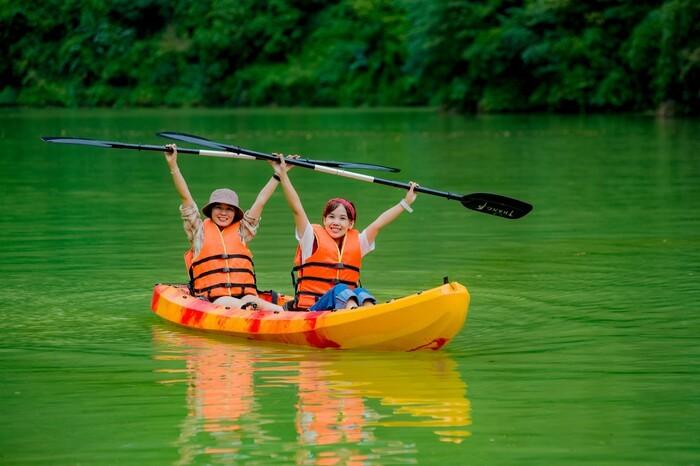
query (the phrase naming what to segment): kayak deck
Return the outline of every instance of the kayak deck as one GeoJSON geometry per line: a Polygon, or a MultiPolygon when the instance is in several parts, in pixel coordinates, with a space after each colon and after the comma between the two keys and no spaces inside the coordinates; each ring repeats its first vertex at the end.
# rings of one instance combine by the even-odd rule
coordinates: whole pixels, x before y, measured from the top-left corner
{"type": "Polygon", "coordinates": [[[372,306],[343,310],[307,312],[246,310],[220,306],[191,296],[184,285],[157,284],[154,289],[151,308],[155,314],[168,321],[188,328],[225,334],[250,339],[321,348],[385,350],[400,351],[437,350],[443,347],[460,331],[466,320],[470,296],[466,288],[457,282],[452,282],[431,289],[372,306]]]}

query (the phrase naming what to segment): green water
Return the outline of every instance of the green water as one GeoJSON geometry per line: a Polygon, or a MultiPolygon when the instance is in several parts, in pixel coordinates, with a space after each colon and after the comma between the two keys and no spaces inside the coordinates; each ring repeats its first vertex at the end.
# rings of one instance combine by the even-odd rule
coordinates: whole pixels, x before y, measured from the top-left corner
{"type": "MultiPolygon", "coordinates": [[[[261,464],[690,465],[700,463],[700,315],[700,121],[610,116],[496,116],[465,118],[417,110],[114,111],[2,110],[0,116],[2,211],[0,218],[0,270],[3,279],[0,336],[0,464],[154,464],[261,464]],[[399,166],[403,173],[375,175],[460,193],[491,192],[529,201],[536,209],[524,219],[511,221],[466,210],[457,202],[420,194],[413,214],[403,216],[378,236],[377,250],[366,259],[362,282],[383,300],[438,285],[445,275],[466,285],[473,296],[467,325],[443,352],[420,354],[364,353],[312,350],[231,340],[186,331],[159,321],[149,310],[153,283],[184,281],[182,253],[188,246],[178,216],[178,200],[161,154],[45,144],[38,137],[67,135],[139,143],[163,143],[153,133],[164,130],[188,132],[249,148],[399,166]]],[[[289,292],[289,268],[294,249],[293,222],[280,191],[266,206],[259,235],[252,244],[260,286],[289,292]]],[[[403,196],[397,189],[296,169],[291,174],[312,219],[328,197],[341,195],[356,200],[361,227],[403,196]]],[[[214,187],[236,188],[246,208],[271,172],[266,163],[180,156],[180,165],[200,206],[214,187]]]]}

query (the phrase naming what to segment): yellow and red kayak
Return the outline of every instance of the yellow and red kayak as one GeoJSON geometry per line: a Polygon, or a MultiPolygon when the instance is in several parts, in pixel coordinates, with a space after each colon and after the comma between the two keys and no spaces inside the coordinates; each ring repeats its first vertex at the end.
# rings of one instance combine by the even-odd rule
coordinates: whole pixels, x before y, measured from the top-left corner
{"type": "Polygon", "coordinates": [[[450,282],[434,288],[373,306],[344,310],[310,312],[245,310],[220,306],[191,296],[184,285],[159,284],[155,286],[151,307],[154,313],[166,320],[188,328],[225,334],[250,339],[321,348],[405,351],[428,350],[437,350],[445,346],[462,328],[467,316],[470,297],[466,287],[456,282],[450,282]]]}

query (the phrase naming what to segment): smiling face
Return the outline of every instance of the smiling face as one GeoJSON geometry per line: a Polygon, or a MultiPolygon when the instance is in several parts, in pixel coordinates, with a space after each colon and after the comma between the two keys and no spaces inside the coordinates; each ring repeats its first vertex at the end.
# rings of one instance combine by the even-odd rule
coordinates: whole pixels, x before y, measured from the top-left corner
{"type": "Polygon", "coordinates": [[[213,206],[211,213],[211,218],[214,223],[221,228],[229,227],[233,221],[236,215],[236,210],[233,206],[226,204],[222,203],[218,203],[213,206]]]}
{"type": "Polygon", "coordinates": [[[350,220],[348,213],[343,205],[338,205],[335,209],[331,211],[323,218],[324,224],[324,228],[333,239],[338,240],[342,239],[346,234],[348,229],[354,227],[354,221],[350,220]]]}

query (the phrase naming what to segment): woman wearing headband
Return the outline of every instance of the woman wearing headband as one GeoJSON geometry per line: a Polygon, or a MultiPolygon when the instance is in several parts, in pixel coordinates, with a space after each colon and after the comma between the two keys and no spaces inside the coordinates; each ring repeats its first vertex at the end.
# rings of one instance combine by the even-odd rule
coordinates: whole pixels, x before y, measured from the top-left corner
{"type": "Polygon", "coordinates": [[[415,201],[416,195],[414,191],[416,184],[411,182],[411,186],[406,195],[401,201],[383,213],[361,232],[355,229],[356,211],[353,203],[343,198],[333,198],[327,202],[322,214],[322,224],[310,224],[300,199],[289,178],[284,158],[280,155],[280,161],[271,163],[281,183],[285,196],[294,216],[296,237],[299,243],[296,254],[293,272],[295,291],[295,304],[297,308],[315,311],[373,305],[376,299],[365,289],[360,286],[360,271],[363,257],[375,249],[375,239],[381,229],[392,222],[404,211],[412,212],[411,204],[415,201]]]}

